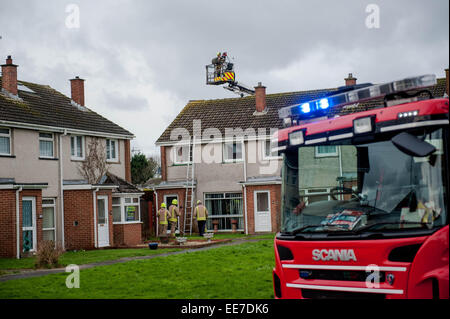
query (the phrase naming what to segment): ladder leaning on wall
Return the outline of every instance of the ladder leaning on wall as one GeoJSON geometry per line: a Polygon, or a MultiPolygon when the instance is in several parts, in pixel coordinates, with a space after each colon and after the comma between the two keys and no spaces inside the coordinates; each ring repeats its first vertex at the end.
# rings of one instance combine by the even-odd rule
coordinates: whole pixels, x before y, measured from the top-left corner
{"type": "Polygon", "coordinates": [[[194,204],[194,196],[195,198],[194,189],[194,175],[195,161],[194,157],[195,151],[195,135],[192,141],[192,149],[191,146],[191,141],[189,138],[188,157],[186,175],[186,181],[185,206],[184,223],[183,232],[185,236],[188,231],[191,236],[192,234],[193,218],[194,204]],[[190,156],[192,151],[192,157],[190,156]]]}

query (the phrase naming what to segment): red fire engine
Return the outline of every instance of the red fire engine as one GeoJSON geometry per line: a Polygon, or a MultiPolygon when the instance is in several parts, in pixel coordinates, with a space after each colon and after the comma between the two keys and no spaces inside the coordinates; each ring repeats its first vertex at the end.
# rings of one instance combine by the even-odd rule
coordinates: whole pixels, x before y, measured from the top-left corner
{"type": "Polygon", "coordinates": [[[343,89],[327,96],[280,109],[279,114],[286,126],[273,137],[273,148],[283,155],[282,182],[282,208],[281,229],[274,241],[276,265],[272,273],[275,298],[366,298],[383,299],[406,298],[449,298],[449,229],[447,212],[449,200],[449,98],[434,99],[428,88],[436,84],[435,75],[425,75],[379,85],[365,84],[343,89]],[[359,103],[375,99],[382,105],[365,111],[331,116],[338,110],[350,109],[359,103]]]}

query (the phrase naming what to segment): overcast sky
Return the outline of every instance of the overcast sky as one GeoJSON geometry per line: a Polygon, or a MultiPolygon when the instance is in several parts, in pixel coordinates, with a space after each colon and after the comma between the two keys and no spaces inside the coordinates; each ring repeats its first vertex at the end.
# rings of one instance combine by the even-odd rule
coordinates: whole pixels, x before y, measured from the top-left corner
{"type": "Polygon", "coordinates": [[[348,73],[353,73],[359,83],[368,82],[376,83],[400,79],[407,76],[432,73],[444,78],[444,69],[449,67],[449,0],[443,0],[335,1],[239,0],[215,1],[207,0],[171,1],[167,0],[49,1],[0,0],[0,61],[3,65],[6,55],[12,55],[14,63],[19,65],[18,79],[49,85],[70,97],[70,79],[77,75],[85,79],[85,100],[87,106],[135,134],[132,146],[149,155],[159,152],[154,145],[156,140],[189,100],[237,97],[223,88],[205,85],[205,66],[218,51],[227,51],[230,57],[234,58],[237,80],[253,87],[260,81],[267,87],[267,93],[285,92],[342,86],[348,73]],[[371,3],[379,7],[379,26],[370,28],[365,25],[368,18],[375,18],[376,11],[366,9],[371,3]],[[76,11],[71,4],[75,4],[79,10],[79,28],[74,28],[76,11]]]}

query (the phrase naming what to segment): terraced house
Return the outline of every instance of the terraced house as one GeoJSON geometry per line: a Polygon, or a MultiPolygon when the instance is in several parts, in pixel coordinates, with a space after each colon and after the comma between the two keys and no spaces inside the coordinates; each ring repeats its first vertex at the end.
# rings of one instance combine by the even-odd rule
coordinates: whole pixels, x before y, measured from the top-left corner
{"type": "MultiPolygon", "coordinates": [[[[261,232],[274,232],[280,230],[281,190],[281,158],[271,150],[271,130],[283,128],[283,122],[279,119],[278,112],[280,108],[324,97],[344,87],[273,94],[266,94],[266,88],[260,84],[255,89],[255,96],[213,100],[194,100],[189,102],[162,134],[156,143],[160,148],[162,181],[146,185],[155,191],[157,206],[164,202],[169,206],[173,198],[178,200],[182,215],[179,223],[181,231],[189,232],[196,227],[190,223],[191,213],[197,199],[201,199],[211,213],[206,228],[225,232],[234,230],[250,234],[261,232]]],[[[345,154],[340,154],[335,147],[317,146],[311,156],[310,161],[334,161],[339,164],[345,158],[345,154]]],[[[336,116],[385,106],[383,100],[373,100],[368,102],[351,105],[330,112],[329,116],[336,116]]],[[[329,188],[319,187],[312,189],[303,189],[310,203],[329,195],[329,188]]],[[[447,69],[447,80],[443,78],[438,79],[437,85],[430,89],[434,97],[442,97],[445,93],[446,82],[449,78],[447,69]]],[[[345,80],[345,87],[357,86],[356,79],[350,73],[345,80]]],[[[327,180],[317,181],[320,186],[327,184],[327,180]]]]}
{"type": "Polygon", "coordinates": [[[140,192],[130,182],[130,140],[134,137],[132,133],[98,114],[84,104],[84,80],[78,77],[71,80],[71,99],[46,85],[17,80],[17,67],[9,55],[2,67],[0,102],[0,257],[18,257],[35,251],[42,240],[54,240],[68,250],[74,250],[123,245],[135,245],[141,241],[141,227],[139,205],[140,192]],[[94,149],[104,154],[103,161],[108,171],[93,183],[80,169],[94,149]]]}

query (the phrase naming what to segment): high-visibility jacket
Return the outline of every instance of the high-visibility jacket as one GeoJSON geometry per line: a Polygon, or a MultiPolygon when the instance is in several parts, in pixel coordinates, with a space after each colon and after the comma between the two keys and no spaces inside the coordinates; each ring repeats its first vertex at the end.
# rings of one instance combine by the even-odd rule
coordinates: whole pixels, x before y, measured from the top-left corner
{"type": "Polygon", "coordinates": [[[157,215],[159,218],[159,223],[162,225],[167,225],[168,223],[168,219],[171,216],[169,211],[165,208],[161,208],[158,212],[157,215]]]}
{"type": "Polygon", "coordinates": [[[205,221],[208,216],[208,212],[205,206],[203,205],[197,205],[196,210],[195,208],[196,216],[197,220],[200,221],[205,221]]]}
{"type": "Polygon", "coordinates": [[[169,207],[169,211],[171,216],[169,219],[169,221],[173,222],[177,222],[178,221],[177,217],[179,216],[179,210],[177,206],[176,205],[172,205],[169,207]]]}

